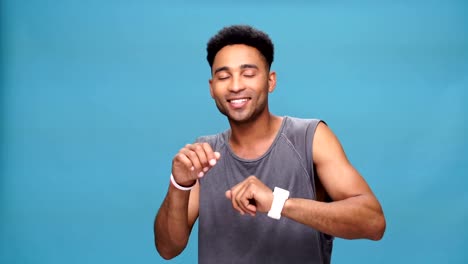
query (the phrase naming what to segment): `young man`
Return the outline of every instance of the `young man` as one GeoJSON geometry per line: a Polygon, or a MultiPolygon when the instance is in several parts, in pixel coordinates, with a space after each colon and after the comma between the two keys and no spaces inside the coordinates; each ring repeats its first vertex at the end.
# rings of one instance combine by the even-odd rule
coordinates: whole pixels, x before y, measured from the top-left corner
{"type": "Polygon", "coordinates": [[[163,258],[170,259],[181,253],[185,247],[195,221],[199,218],[199,263],[330,263],[333,236],[351,239],[363,238],[378,240],[382,238],[386,224],[380,204],[363,178],[348,160],[337,138],[323,121],[315,119],[302,119],[285,116],[276,116],[270,113],[268,103],[268,94],[274,91],[276,83],[276,73],[270,70],[274,55],[273,45],[267,34],[249,26],[237,25],[224,28],[208,41],[207,58],[211,68],[210,92],[220,112],[226,116],[231,128],[220,134],[198,138],[196,142],[183,147],[173,159],[171,181],[167,194],[155,219],[154,230],[156,248],[163,258]]]}

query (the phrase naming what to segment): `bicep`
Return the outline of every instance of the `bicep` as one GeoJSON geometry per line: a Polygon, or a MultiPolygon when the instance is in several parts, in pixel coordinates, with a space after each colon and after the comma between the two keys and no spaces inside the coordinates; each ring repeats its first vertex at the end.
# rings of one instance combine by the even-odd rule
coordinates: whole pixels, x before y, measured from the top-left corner
{"type": "Polygon", "coordinates": [[[342,200],[347,198],[364,194],[372,194],[371,190],[361,175],[351,164],[347,158],[342,146],[337,138],[327,125],[320,123],[316,130],[313,141],[313,161],[320,181],[327,193],[334,201],[338,200],[342,200]]]}

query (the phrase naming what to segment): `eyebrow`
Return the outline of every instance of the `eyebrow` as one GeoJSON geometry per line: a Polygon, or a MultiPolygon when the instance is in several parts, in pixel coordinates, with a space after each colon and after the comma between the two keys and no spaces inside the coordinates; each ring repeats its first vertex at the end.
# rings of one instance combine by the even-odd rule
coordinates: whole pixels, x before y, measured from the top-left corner
{"type": "Polygon", "coordinates": [[[216,68],[214,72],[214,74],[219,73],[217,72],[225,71],[229,70],[229,67],[225,66],[217,68],[216,68]]]}
{"type": "MultiPolygon", "coordinates": [[[[254,64],[242,64],[241,66],[240,64],[240,69],[247,69],[249,68],[258,69],[258,66],[254,64]]],[[[215,74],[221,71],[228,71],[230,68],[226,66],[224,66],[222,67],[216,68],[214,72],[214,74],[215,74]]]]}
{"type": "Polygon", "coordinates": [[[258,69],[258,66],[254,64],[243,64],[239,67],[242,69],[246,69],[249,68],[258,69]]]}

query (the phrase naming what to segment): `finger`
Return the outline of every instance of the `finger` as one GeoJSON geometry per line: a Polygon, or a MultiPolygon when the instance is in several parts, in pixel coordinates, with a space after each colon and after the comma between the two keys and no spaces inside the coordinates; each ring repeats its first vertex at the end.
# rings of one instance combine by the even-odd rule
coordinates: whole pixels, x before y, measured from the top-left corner
{"type": "Polygon", "coordinates": [[[232,196],[232,194],[230,190],[229,190],[225,192],[225,195],[227,199],[231,200],[232,196]]]}
{"type": "Polygon", "coordinates": [[[245,188],[238,193],[236,199],[239,206],[244,212],[249,214],[253,216],[255,215],[255,210],[252,210],[252,207],[255,207],[254,203],[255,203],[254,195],[251,187],[250,186],[246,186],[245,188]]]}
{"type": "Polygon", "coordinates": [[[207,172],[209,168],[209,159],[208,155],[210,155],[210,150],[212,153],[211,147],[208,146],[210,145],[206,143],[202,143],[200,144],[195,144],[191,145],[188,147],[190,150],[195,152],[198,157],[199,162],[200,162],[203,173],[207,172]],[[207,145],[209,149],[208,149],[203,145],[207,145]],[[207,152],[208,150],[208,154],[207,152]]]}
{"type": "Polygon", "coordinates": [[[234,196],[231,199],[231,201],[233,208],[237,211],[242,215],[246,214],[245,213],[241,208],[238,203],[234,196]]]}
{"type": "Polygon", "coordinates": [[[201,164],[197,154],[193,151],[188,148],[183,148],[181,151],[181,153],[185,155],[190,161],[194,169],[192,170],[194,174],[198,176],[198,177],[202,177],[203,175],[202,168],[203,170],[202,164],[201,164]]]}
{"type": "Polygon", "coordinates": [[[254,198],[253,186],[250,184],[246,182],[243,183],[241,190],[240,188],[238,192],[236,195],[236,200],[239,207],[244,213],[247,213],[251,215],[251,216],[255,216],[256,209],[252,209],[252,207],[256,207],[256,202],[254,198]]]}
{"type": "Polygon", "coordinates": [[[197,178],[191,170],[192,167],[193,169],[193,165],[191,161],[186,155],[182,153],[178,153],[175,157],[173,161],[173,167],[172,172],[174,177],[176,181],[180,183],[196,180],[197,178]]]}
{"type": "Polygon", "coordinates": [[[182,150],[175,156],[175,157],[173,161],[175,167],[183,167],[186,171],[190,172],[195,170],[194,164],[193,163],[190,158],[185,154],[187,153],[183,153],[182,150]]]}
{"type": "Polygon", "coordinates": [[[246,212],[246,206],[247,206],[249,202],[247,198],[246,200],[244,196],[245,190],[245,188],[241,188],[243,189],[239,189],[236,193],[234,199],[236,201],[237,205],[242,211],[246,212]]]}
{"type": "Polygon", "coordinates": [[[256,204],[250,203],[247,207],[248,210],[252,216],[255,216],[257,209],[258,208],[254,205],[256,204]]]}
{"type": "MultiPolygon", "coordinates": [[[[207,159],[208,163],[208,165],[212,167],[213,166],[215,165],[217,161],[216,154],[208,143],[203,143],[202,146],[206,154],[207,159]]],[[[219,156],[219,153],[218,154],[219,156]]]]}
{"type": "Polygon", "coordinates": [[[239,185],[235,185],[230,191],[227,192],[230,192],[230,197],[233,208],[238,211],[241,215],[244,215],[245,213],[239,206],[238,202],[236,198],[237,197],[237,193],[240,189],[240,187],[239,185]]]}
{"type": "Polygon", "coordinates": [[[257,180],[255,176],[251,176],[244,180],[244,181],[242,185],[244,189],[240,190],[239,190],[237,199],[238,199],[239,206],[243,211],[248,213],[253,216],[255,215],[257,207],[255,194],[257,190],[256,184],[257,180]]]}
{"type": "Polygon", "coordinates": [[[220,159],[221,155],[219,152],[214,152],[214,158],[213,158],[209,160],[209,164],[212,166],[216,165],[217,161],[220,159]]]}

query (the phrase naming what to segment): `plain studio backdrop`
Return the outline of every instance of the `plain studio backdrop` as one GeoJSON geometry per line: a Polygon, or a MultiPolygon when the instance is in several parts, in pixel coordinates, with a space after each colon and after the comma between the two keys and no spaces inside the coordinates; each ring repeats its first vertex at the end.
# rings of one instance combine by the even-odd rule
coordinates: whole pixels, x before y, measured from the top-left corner
{"type": "MultiPolygon", "coordinates": [[[[468,144],[467,140],[468,38],[468,2],[455,0],[425,1],[238,1],[228,4],[212,1],[144,1],[2,0],[0,9],[0,263],[167,263],[156,253],[153,243],[153,219],[168,187],[172,158],[183,145],[202,135],[218,133],[228,128],[227,120],[217,110],[208,90],[210,70],[205,58],[206,41],[221,28],[231,24],[250,24],[269,33],[275,44],[276,54],[273,69],[278,73],[278,84],[275,92],[269,96],[273,114],[324,119],[340,139],[350,160],[366,179],[383,205],[387,221],[387,230],[382,241],[336,239],[332,263],[467,263],[468,228],[468,144]]],[[[197,263],[197,231],[196,226],[186,250],[171,263],[197,263]]]]}

